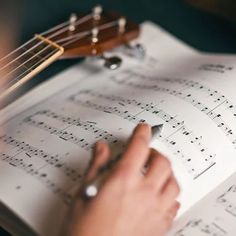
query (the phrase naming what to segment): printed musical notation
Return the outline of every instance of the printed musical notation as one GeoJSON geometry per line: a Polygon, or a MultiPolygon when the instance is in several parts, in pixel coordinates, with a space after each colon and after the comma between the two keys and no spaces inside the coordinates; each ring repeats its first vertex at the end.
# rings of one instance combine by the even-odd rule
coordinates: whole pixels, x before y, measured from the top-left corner
{"type": "MultiPolygon", "coordinates": [[[[102,94],[98,92],[91,90],[84,90],[86,91],[81,91],[77,94],[73,95],[69,98],[72,101],[79,103],[81,102],[80,96],[85,95],[87,95],[92,98],[92,97],[102,99],[109,101],[116,102],[123,108],[127,107],[127,105],[131,105],[139,107],[142,111],[146,111],[155,114],[160,118],[167,123],[173,127],[171,128],[177,129],[183,126],[184,125],[184,121],[180,121],[163,110],[162,109],[158,109],[158,105],[153,103],[145,103],[138,101],[135,99],[127,99],[123,97],[106,94],[102,94]]],[[[137,115],[130,114],[127,110],[122,112],[122,111],[117,112],[115,113],[114,107],[109,107],[110,111],[111,110],[112,114],[116,114],[122,117],[122,118],[130,120],[136,123],[139,122],[145,122],[145,120],[137,118],[138,119],[134,118],[139,116],[136,114],[137,115]]],[[[102,109],[102,108],[99,110],[106,112],[108,108],[102,109]]],[[[141,115],[141,112],[137,113],[141,115]]]]}
{"type": "Polygon", "coordinates": [[[233,174],[225,181],[218,186],[213,191],[209,193],[202,199],[197,203],[182,216],[177,220],[178,222],[175,227],[168,236],[203,236],[210,235],[214,236],[216,235],[225,236],[223,235],[231,236],[235,235],[236,229],[235,221],[236,217],[236,187],[235,183],[236,179],[236,174],[233,174]]]}
{"type": "Polygon", "coordinates": [[[216,154],[209,152],[208,148],[204,144],[202,137],[199,137],[185,125],[184,121],[177,120],[177,117],[171,115],[165,111],[159,108],[157,104],[151,103],[145,103],[138,101],[135,99],[125,99],[124,97],[111,95],[107,94],[102,94],[93,90],[85,90],[73,95],[69,97],[69,101],[73,102],[73,103],[101,111],[106,113],[108,112],[111,114],[116,115],[122,118],[130,121],[136,124],[140,122],[145,122],[145,119],[142,118],[142,112],[147,112],[158,117],[159,118],[168,125],[169,125],[172,130],[171,134],[162,134],[159,138],[162,142],[166,144],[181,161],[187,169],[188,173],[193,174],[193,179],[197,179],[204,173],[211,168],[216,164],[215,159],[216,154]],[[197,160],[198,164],[194,163],[195,162],[192,158],[185,155],[180,143],[178,146],[178,141],[174,137],[177,133],[181,135],[188,140],[189,144],[197,148],[200,154],[203,158],[197,160]],[[94,100],[98,102],[100,98],[107,101],[111,101],[116,105],[112,106],[102,106],[98,103],[93,102],[94,100]],[[141,112],[140,110],[137,114],[133,114],[125,109],[130,105],[140,108],[141,112]],[[200,168],[196,167],[200,166],[200,168]]]}
{"type": "Polygon", "coordinates": [[[220,73],[224,74],[224,73],[232,71],[235,68],[232,66],[227,66],[222,64],[216,63],[218,64],[207,63],[205,64],[203,64],[199,66],[199,70],[214,72],[220,73]]]}
{"type": "Polygon", "coordinates": [[[136,124],[140,123],[145,122],[145,120],[137,117],[138,116],[133,115],[128,111],[127,110],[123,111],[117,108],[118,107],[109,106],[105,106],[91,102],[92,101],[87,100],[81,101],[83,100],[74,100],[76,99],[72,96],[68,99],[71,101],[78,104],[79,105],[86,106],[84,107],[90,108],[107,113],[114,115],[116,115],[124,119],[134,123],[136,124]]]}
{"type": "Polygon", "coordinates": [[[92,149],[93,145],[94,144],[90,144],[84,139],[76,136],[72,134],[74,133],[69,133],[66,131],[61,130],[63,129],[59,129],[40,121],[36,121],[30,118],[28,118],[23,121],[27,124],[33,126],[46,131],[50,132],[50,134],[55,135],[64,140],[75,144],[88,151],[92,149]]]}
{"type": "Polygon", "coordinates": [[[204,85],[201,83],[197,81],[194,81],[182,79],[176,79],[160,78],[160,80],[165,82],[168,83],[174,84],[178,84],[182,86],[186,86],[186,88],[188,88],[194,91],[194,90],[198,92],[198,93],[202,93],[206,95],[207,97],[207,99],[216,104],[216,106],[220,105],[232,113],[233,117],[236,117],[236,106],[233,102],[226,98],[226,96],[222,94],[218,91],[208,87],[209,86],[204,85]]]}
{"type": "MultiPolygon", "coordinates": [[[[6,123],[10,128],[10,132],[4,135],[0,139],[6,146],[6,151],[2,152],[6,156],[1,156],[0,160],[22,171],[26,174],[41,181],[45,187],[45,191],[52,191],[64,200],[69,199],[68,194],[82,178],[87,165],[95,142],[102,139],[111,144],[119,145],[118,137],[128,138],[134,126],[142,121],[155,125],[160,122],[164,124],[164,129],[157,142],[161,142],[170,155],[171,161],[175,162],[173,166],[180,168],[181,176],[189,176],[185,184],[191,182],[195,188],[203,184],[204,188],[199,195],[203,196],[208,190],[204,184],[204,178],[206,172],[209,176],[220,173],[218,162],[220,150],[215,150],[209,141],[213,137],[208,132],[204,132],[205,127],[197,129],[200,125],[195,123],[195,117],[190,112],[196,113],[200,112],[205,115],[200,118],[210,123],[213,133],[216,129],[220,135],[216,139],[216,145],[230,142],[236,149],[236,140],[235,131],[218,109],[222,107],[232,106],[230,102],[222,95],[196,82],[179,79],[162,78],[157,82],[155,77],[129,71],[123,71],[115,76],[109,76],[97,84],[85,84],[81,87],[75,87],[66,89],[56,97],[54,96],[31,108],[6,123]],[[187,105],[183,114],[179,109],[186,101],[187,105]],[[70,154],[65,158],[65,152],[70,154]],[[197,93],[202,93],[199,97],[197,93]],[[207,97],[204,101],[203,97],[207,97]]],[[[227,112],[234,116],[234,107],[228,108],[227,112]]],[[[198,196],[193,196],[193,202],[199,200],[198,196]]]]}
{"type": "MultiPolygon", "coordinates": [[[[30,163],[25,162],[24,159],[17,158],[17,154],[16,156],[10,156],[4,153],[0,153],[0,160],[7,163],[12,166],[17,168],[23,171],[34,178],[38,180],[54,193],[56,195],[62,199],[65,204],[70,204],[73,197],[72,195],[68,194],[66,190],[62,188],[48,177],[47,173],[42,170],[42,171],[33,164],[32,165],[33,161],[30,163]]],[[[57,162],[56,167],[61,169],[62,165],[64,170],[67,174],[67,176],[71,176],[71,175],[76,173],[76,171],[74,170],[68,170],[70,169],[64,166],[57,162]]],[[[81,178],[81,176],[80,175],[76,174],[73,178],[75,181],[78,177],[81,178]]]]}
{"type": "Polygon", "coordinates": [[[233,185],[224,193],[217,198],[216,202],[223,207],[225,211],[234,217],[236,217],[236,185],[233,185]]]}
{"type": "Polygon", "coordinates": [[[25,118],[23,122],[27,124],[38,128],[48,132],[53,135],[55,135],[59,137],[59,138],[72,143],[79,146],[87,151],[91,151],[92,147],[93,148],[96,141],[102,139],[106,140],[109,143],[116,143],[118,142],[117,138],[110,134],[106,131],[97,127],[96,126],[93,122],[85,121],[86,122],[79,120],[81,119],[75,119],[71,117],[67,117],[56,113],[50,110],[42,110],[44,111],[39,111],[32,115],[26,118],[25,118]],[[95,136],[94,140],[91,142],[87,141],[84,137],[79,137],[70,132],[67,131],[68,128],[72,128],[74,126],[79,127],[89,132],[92,132],[95,136]],[[63,129],[55,127],[41,120],[40,118],[37,122],[36,118],[39,114],[42,119],[42,116],[49,117],[55,120],[61,121],[63,123],[68,125],[67,127],[63,129]]]}
{"type": "Polygon", "coordinates": [[[99,139],[103,139],[107,141],[109,143],[117,143],[117,137],[116,137],[112,134],[108,133],[107,131],[96,126],[96,122],[92,121],[83,121],[79,118],[75,118],[58,114],[57,113],[50,110],[46,110],[42,111],[38,111],[35,115],[43,115],[60,121],[71,126],[75,126],[80,127],[85,130],[94,134],[96,140],[99,139]]]}
{"type": "Polygon", "coordinates": [[[78,171],[78,169],[67,164],[66,159],[58,154],[52,154],[48,153],[41,149],[35,147],[23,141],[18,140],[6,135],[0,137],[0,142],[5,144],[5,149],[13,150],[14,147],[14,154],[10,155],[3,153],[0,154],[0,160],[7,163],[13,167],[19,169],[28,175],[38,180],[48,188],[52,192],[60,198],[66,204],[70,204],[74,194],[68,193],[67,188],[72,184],[68,184],[68,187],[63,187],[59,184],[52,180],[46,169],[49,166],[55,169],[64,174],[64,178],[68,179],[69,182],[78,186],[78,183],[82,180],[83,174],[82,172],[78,171]],[[38,159],[42,160],[42,163],[38,164],[37,161],[38,159]],[[7,146],[11,146],[13,148],[7,148],[7,146]]]}
{"type": "Polygon", "coordinates": [[[51,165],[51,166],[59,169],[69,178],[73,181],[77,181],[82,178],[82,174],[78,172],[75,168],[69,167],[66,163],[62,161],[64,159],[58,155],[60,154],[55,154],[53,155],[48,153],[43,150],[34,147],[22,141],[17,140],[11,137],[5,135],[5,136],[0,137],[0,141],[17,149],[15,152],[17,152],[13,155],[16,157],[24,152],[27,157],[31,158],[35,157],[39,158],[44,161],[45,161],[45,164],[51,165]]]}
{"type": "Polygon", "coordinates": [[[188,236],[192,235],[203,236],[223,236],[227,235],[227,232],[225,230],[215,223],[207,223],[205,222],[201,219],[196,219],[189,221],[184,227],[174,234],[174,236],[188,236]]]}
{"type": "MultiPolygon", "coordinates": [[[[67,163],[67,157],[65,157],[60,154],[55,153],[51,154],[44,150],[22,140],[18,139],[13,136],[9,136],[4,133],[0,138],[0,142],[5,145],[5,150],[10,152],[0,154],[0,160],[14,167],[19,169],[28,175],[37,179],[55,194],[59,196],[65,203],[69,203],[69,202],[73,195],[67,193],[68,187],[79,183],[83,176],[83,172],[79,171],[76,167],[67,163]],[[67,190],[61,186],[56,184],[47,172],[46,167],[53,168],[63,174],[66,179],[71,183],[67,185],[67,190]],[[41,160],[40,164],[35,160],[41,160]]],[[[19,121],[20,126],[24,125],[25,126],[17,129],[28,130],[30,129],[26,128],[31,126],[44,131],[50,136],[54,136],[61,140],[65,141],[65,143],[71,143],[86,151],[90,155],[96,141],[103,139],[104,140],[111,144],[116,144],[118,141],[116,137],[105,130],[96,126],[96,122],[90,121],[83,121],[79,118],[75,118],[68,116],[62,115],[51,110],[39,110],[24,118],[22,121],[19,121]],[[75,130],[76,127],[85,131],[89,135],[89,139],[78,131],[76,136],[71,130],[75,130]]]]}
{"type": "Polygon", "coordinates": [[[134,73],[128,70],[122,73],[122,75],[112,77],[112,80],[116,83],[120,85],[130,86],[130,87],[139,89],[144,90],[149,90],[158,92],[162,92],[176,97],[190,104],[211,119],[221,131],[223,131],[226,136],[234,147],[236,150],[236,131],[233,131],[224,119],[223,115],[221,113],[217,113],[217,109],[218,109],[222,106],[227,106],[228,110],[232,113],[235,118],[235,111],[236,107],[227,99],[224,96],[210,90],[202,85],[201,84],[199,88],[199,83],[195,83],[195,85],[187,83],[185,83],[181,80],[167,79],[159,79],[152,77],[142,75],[138,73],[134,73]],[[195,97],[190,93],[186,92],[186,88],[202,89],[209,92],[209,96],[211,97],[217,96],[216,101],[220,102],[222,100],[221,104],[215,104],[215,101],[213,107],[208,106],[195,97]],[[166,82],[170,82],[175,84],[174,89],[168,88],[167,86],[163,86],[157,85],[157,80],[159,83],[163,81],[166,82]]]}

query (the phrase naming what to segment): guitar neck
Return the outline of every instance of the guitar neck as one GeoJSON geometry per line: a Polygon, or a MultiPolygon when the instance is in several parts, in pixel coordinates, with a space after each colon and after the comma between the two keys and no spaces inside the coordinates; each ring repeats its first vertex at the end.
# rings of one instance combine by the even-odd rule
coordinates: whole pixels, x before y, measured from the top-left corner
{"type": "Polygon", "coordinates": [[[17,50],[18,53],[12,52],[12,57],[9,57],[5,60],[0,61],[1,88],[3,92],[0,95],[0,99],[1,99],[7,96],[12,92],[34,76],[40,72],[60,57],[64,52],[64,48],[40,35],[36,35],[30,42],[20,47],[20,50],[17,50]]]}

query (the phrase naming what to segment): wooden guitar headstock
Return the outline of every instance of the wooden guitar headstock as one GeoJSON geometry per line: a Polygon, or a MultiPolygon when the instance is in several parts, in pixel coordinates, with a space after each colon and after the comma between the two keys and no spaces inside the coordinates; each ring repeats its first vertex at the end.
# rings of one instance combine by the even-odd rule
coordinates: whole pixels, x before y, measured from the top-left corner
{"type": "Polygon", "coordinates": [[[48,33],[42,36],[56,43],[60,46],[64,48],[64,52],[61,57],[64,58],[69,58],[91,56],[101,56],[105,52],[113,49],[119,46],[127,44],[132,40],[139,36],[140,30],[138,25],[128,20],[124,17],[116,13],[103,13],[100,5],[94,8],[92,13],[78,17],[74,14],[72,14],[68,23],[66,26],[57,27],[56,30],[52,30],[48,33]]]}
{"type": "MultiPolygon", "coordinates": [[[[79,17],[73,13],[69,20],[47,31],[40,34],[36,34],[34,38],[30,40],[3,58],[0,59],[0,69],[1,81],[3,82],[2,89],[3,91],[0,96],[0,99],[4,98],[59,58],[65,59],[69,58],[95,56],[104,59],[106,67],[113,70],[119,67],[122,61],[121,58],[115,56],[108,58],[104,56],[104,53],[122,45],[126,45],[129,52],[131,47],[129,42],[138,37],[140,32],[139,26],[120,15],[115,13],[103,13],[103,10],[101,6],[96,6],[91,13],[79,17]]],[[[143,48],[139,45],[133,48],[134,54],[143,56],[144,52],[143,48]]]]}

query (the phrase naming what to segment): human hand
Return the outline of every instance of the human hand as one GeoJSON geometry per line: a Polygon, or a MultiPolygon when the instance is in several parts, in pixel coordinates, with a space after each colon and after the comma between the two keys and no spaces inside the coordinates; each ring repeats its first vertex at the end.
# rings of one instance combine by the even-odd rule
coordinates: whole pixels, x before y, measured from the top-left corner
{"type": "MultiPolygon", "coordinates": [[[[111,172],[109,176],[104,182],[97,196],[91,200],[87,201],[81,196],[78,196],[72,209],[64,235],[71,236],[161,236],[165,235],[170,228],[179,208],[179,203],[176,202],[176,198],[179,193],[179,188],[172,172],[170,162],[156,151],[149,148],[149,144],[151,137],[151,129],[147,124],[142,124],[136,128],[130,140],[128,147],[123,156],[116,166],[111,172]],[[141,169],[147,165],[147,171],[145,175],[141,175],[141,169]]],[[[95,154],[87,175],[85,179],[85,183],[93,180],[100,168],[110,160],[110,151],[107,144],[101,142],[96,144],[95,154]]]]}

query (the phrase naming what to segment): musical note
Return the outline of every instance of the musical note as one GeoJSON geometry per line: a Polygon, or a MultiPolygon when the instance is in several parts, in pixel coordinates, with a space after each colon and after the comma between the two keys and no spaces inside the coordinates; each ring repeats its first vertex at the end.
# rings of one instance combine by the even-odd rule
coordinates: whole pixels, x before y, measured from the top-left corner
{"type": "MultiPolygon", "coordinates": [[[[202,138],[197,137],[194,132],[187,128],[183,121],[178,120],[176,116],[170,114],[159,108],[157,104],[151,103],[145,103],[138,101],[135,99],[127,99],[123,97],[119,96],[111,95],[103,93],[104,94],[91,90],[85,90],[70,96],[69,100],[74,103],[86,106],[90,105],[92,107],[101,111],[106,112],[107,108],[102,107],[98,104],[90,101],[94,100],[97,101],[101,99],[108,101],[116,102],[118,106],[122,102],[121,108],[130,105],[140,108],[142,110],[137,115],[129,113],[128,115],[126,111],[122,111],[117,107],[109,107],[110,111],[113,115],[117,115],[125,119],[129,119],[131,116],[133,122],[142,121],[141,115],[144,111],[152,114],[163,120],[170,128],[174,130],[171,134],[166,135],[162,134],[162,139],[159,139],[165,144],[179,157],[180,153],[176,153],[176,145],[172,145],[177,141],[167,141],[172,137],[178,133],[182,135],[188,139],[191,145],[194,145],[204,157],[202,160],[203,162],[199,170],[193,167],[194,165],[193,163],[191,167],[189,161],[182,161],[190,158],[183,158],[184,155],[182,151],[181,151],[181,161],[187,166],[188,172],[192,174],[194,180],[200,177],[202,173],[214,166],[215,163],[213,159],[216,157],[216,154],[209,152],[206,146],[204,146],[202,138]]],[[[181,148],[177,148],[179,150],[181,148]]],[[[200,161],[198,158],[198,162],[200,161]]]]}
{"type": "Polygon", "coordinates": [[[65,141],[70,142],[83,148],[88,151],[92,149],[93,145],[93,143],[89,143],[83,138],[73,135],[73,133],[69,133],[67,132],[49,125],[44,122],[39,121],[39,122],[34,120],[30,118],[28,118],[23,121],[29,125],[42,129],[50,133],[51,134],[58,136],[61,139],[65,141]]]}
{"type": "Polygon", "coordinates": [[[206,71],[214,72],[223,74],[227,72],[231,71],[235,68],[231,66],[227,66],[222,64],[218,64],[206,63],[207,64],[203,64],[199,66],[199,70],[206,71]]]}
{"type": "Polygon", "coordinates": [[[173,152],[175,156],[179,158],[179,159],[183,164],[186,168],[188,173],[192,175],[194,180],[198,179],[200,177],[207,171],[211,169],[216,163],[214,160],[215,156],[214,156],[207,154],[208,159],[200,159],[194,160],[193,157],[190,157],[186,155],[176,140],[176,139],[165,138],[163,141],[164,145],[165,143],[169,149],[173,152]],[[196,161],[197,163],[199,165],[196,165],[196,161]]]}
{"type": "MultiPolygon", "coordinates": [[[[135,76],[139,77],[143,79],[147,79],[150,81],[159,81],[168,83],[178,85],[182,87],[181,89],[183,90],[190,89],[190,91],[194,91],[195,90],[196,92],[205,94],[207,97],[208,101],[212,101],[216,106],[217,107],[220,103],[220,105],[225,107],[235,118],[236,114],[236,104],[231,101],[224,95],[218,91],[208,87],[208,86],[204,85],[198,81],[194,81],[190,80],[175,78],[170,78],[164,77],[164,78],[150,75],[140,75],[140,73],[132,72],[129,70],[126,71],[122,73],[125,74],[126,72],[130,76],[135,76]]],[[[113,79],[117,79],[115,78],[113,77],[113,79]]]]}
{"type": "Polygon", "coordinates": [[[216,202],[222,206],[223,206],[226,212],[230,214],[234,217],[236,217],[236,200],[235,202],[236,196],[236,185],[232,185],[234,186],[230,186],[228,190],[220,196],[217,198],[216,202]]]}
{"type": "MultiPolygon", "coordinates": [[[[142,111],[152,112],[150,113],[155,114],[164,121],[172,126],[172,128],[177,129],[184,124],[184,121],[180,121],[163,110],[162,109],[158,109],[157,105],[153,103],[145,103],[138,101],[134,99],[126,99],[122,97],[118,96],[102,94],[91,90],[85,90],[87,91],[82,91],[78,94],[76,94],[70,97],[71,102],[72,101],[78,101],[80,100],[79,96],[84,94],[88,95],[92,97],[103,99],[110,101],[117,102],[118,104],[122,103],[121,107],[122,106],[123,106],[131,105],[139,107],[142,111]]],[[[130,114],[129,117],[134,117],[135,115],[130,114]]],[[[121,117],[126,119],[126,115],[121,117]]],[[[141,121],[143,120],[139,119],[137,119],[141,121]]]]}
{"type": "Polygon", "coordinates": [[[133,115],[129,112],[127,110],[123,111],[117,108],[118,107],[107,106],[103,106],[92,102],[88,100],[82,101],[84,100],[75,100],[75,98],[73,97],[71,97],[68,99],[74,103],[87,107],[100,111],[111,114],[116,115],[124,119],[132,122],[136,124],[140,123],[145,122],[145,120],[137,117],[138,116],[133,115]]]}
{"type": "MultiPolygon", "coordinates": [[[[64,157],[56,153],[50,153],[29,143],[17,138],[3,134],[0,138],[0,142],[5,144],[5,149],[10,151],[8,154],[3,152],[0,158],[1,160],[7,163],[12,167],[22,170],[26,174],[40,181],[47,188],[62,199],[67,205],[74,196],[68,193],[68,187],[78,183],[82,179],[83,175],[81,168],[78,169],[74,166],[67,163],[67,157],[71,153],[66,153],[64,157]],[[63,187],[56,184],[54,180],[51,178],[46,169],[47,166],[60,172],[69,183],[67,189],[63,189],[63,187]],[[35,164],[35,160],[39,160],[42,162],[35,164]]],[[[91,151],[96,141],[103,139],[112,144],[116,144],[118,142],[117,137],[103,129],[99,128],[96,122],[90,120],[86,121],[83,121],[79,118],[74,118],[71,116],[62,115],[49,109],[47,110],[39,110],[27,116],[20,122],[20,126],[24,126],[24,130],[28,130],[27,126],[32,126],[38,129],[45,131],[51,136],[55,136],[59,139],[65,141],[65,143],[72,143],[88,152],[91,151]],[[86,131],[91,137],[87,139],[84,135],[80,135],[72,133],[70,130],[75,130],[76,127],[86,131]],[[91,134],[93,134],[93,139],[91,135],[91,134]]],[[[16,134],[21,136],[24,133],[19,129],[16,134]]]]}
{"type": "Polygon", "coordinates": [[[220,227],[220,226],[213,222],[211,223],[207,223],[205,222],[201,219],[193,219],[195,220],[190,220],[184,227],[174,234],[174,236],[188,236],[192,235],[205,236],[223,236],[227,235],[226,231],[220,227]]]}
{"type": "Polygon", "coordinates": [[[86,131],[92,132],[95,136],[95,140],[99,140],[103,139],[110,143],[116,143],[117,141],[117,137],[107,132],[107,131],[96,126],[96,123],[89,121],[82,121],[81,119],[64,116],[56,113],[50,110],[46,110],[42,111],[39,111],[24,120],[24,122],[34,125],[60,137],[64,135],[64,139],[65,139],[81,146],[82,147],[86,147],[86,150],[90,150],[92,147],[95,141],[91,144],[89,144],[83,140],[75,136],[71,133],[66,132],[66,129],[60,130],[62,129],[52,127],[52,126],[45,124],[47,123],[37,122],[32,119],[33,118],[38,115],[42,115],[48,117],[49,117],[62,122],[62,123],[70,125],[67,129],[74,126],[79,127],[86,131]]]}
{"type": "Polygon", "coordinates": [[[68,205],[71,203],[73,196],[70,195],[63,189],[49,178],[48,179],[47,173],[43,172],[45,171],[40,171],[40,169],[34,166],[35,165],[31,163],[27,163],[22,159],[20,159],[15,156],[10,156],[4,153],[0,153],[0,160],[1,160],[7,163],[12,166],[17,168],[23,171],[27,174],[37,179],[38,180],[48,188],[56,195],[62,199],[64,203],[68,205]]]}
{"type": "MultiPolygon", "coordinates": [[[[145,76],[146,80],[144,81],[143,82],[143,77],[136,73],[134,78],[131,71],[127,72],[130,76],[129,78],[125,77],[116,76],[115,78],[113,75],[112,79],[115,83],[136,88],[143,90],[149,90],[161,92],[166,93],[181,99],[188,103],[189,103],[194,107],[207,116],[215,123],[217,127],[221,129],[230,141],[231,143],[234,147],[236,150],[236,146],[234,142],[236,139],[236,134],[235,136],[236,131],[233,131],[229,126],[225,120],[224,120],[222,115],[217,113],[215,110],[220,107],[218,105],[212,108],[200,101],[190,93],[186,93],[183,91],[183,87],[182,87],[178,89],[174,90],[170,88],[162,87],[158,85],[155,83],[151,83],[153,79],[153,78],[145,76]]],[[[158,81],[156,79],[154,82],[158,81]]],[[[225,101],[222,103],[225,103],[226,99],[225,101]]]]}
{"type": "MultiPolygon", "coordinates": [[[[15,147],[17,149],[16,151],[15,158],[23,152],[29,157],[31,158],[35,156],[39,158],[45,162],[45,164],[47,164],[58,169],[64,173],[71,180],[75,182],[82,178],[82,174],[78,172],[75,168],[71,167],[69,167],[66,163],[61,160],[64,159],[57,154],[53,155],[48,153],[43,150],[34,147],[22,141],[17,140],[9,136],[5,135],[1,137],[0,136],[0,140],[4,143],[11,146],[15,147]]],[[[11,165],[15,165],[13,166],[18,167],[21,165],[17,165],[17,161],[13,162],[11,162],[11,165]]],[[[20,163],[21,163],[21,160],[17,159],[20,163]]]]}

